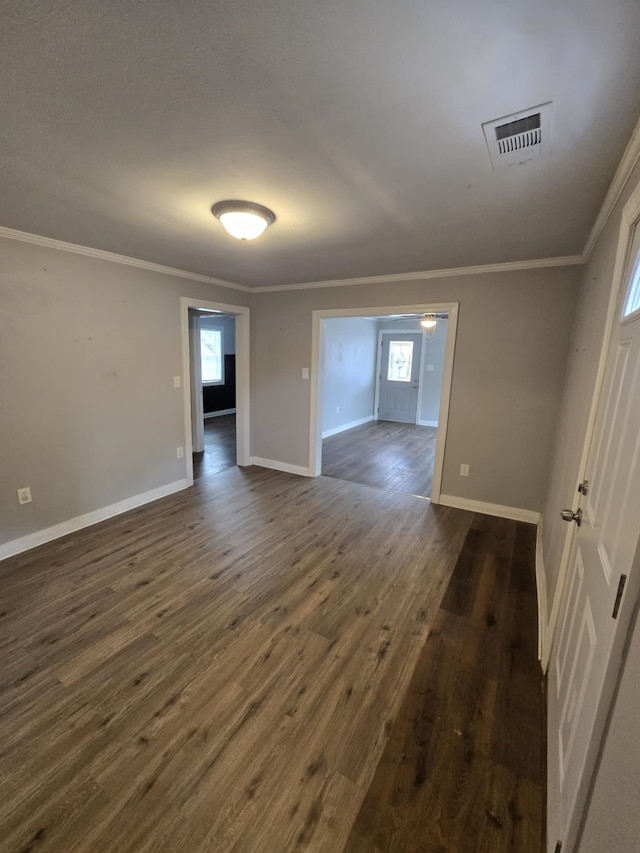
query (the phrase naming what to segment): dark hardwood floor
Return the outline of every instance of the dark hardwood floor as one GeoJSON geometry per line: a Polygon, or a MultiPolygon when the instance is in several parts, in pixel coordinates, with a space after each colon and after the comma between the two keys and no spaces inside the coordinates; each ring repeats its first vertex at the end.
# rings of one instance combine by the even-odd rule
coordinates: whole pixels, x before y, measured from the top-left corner
{"type": "Polygon", "coordinates": [[[229,467],[236,465],[236,414],[231,414],[207,419],[204,423],[204,438],[205,448],[204,452],[194,454],[193,462],[194,466],[194,480],[219,472],[229,467]]]}
{"type": "Polygon", "coordinates": [[[0,563],[0,849],[5,853],[56,851],[286,853],[295,851],[431,853],[473,851],[539,852],[543,817],[543,721],[541,681],[535,656],[534,527],[432,505],[410,496],[320,477],[316,481],[262,469],[230,467],[182,492],[0,563]]]}
{"type": "Polygon", "coordinates": [[[381,421],[373,421],[324,439],[322,445],[322,475],[334,478],[393,491],[427,497],[431,495],[437,428],[381,421]]]}

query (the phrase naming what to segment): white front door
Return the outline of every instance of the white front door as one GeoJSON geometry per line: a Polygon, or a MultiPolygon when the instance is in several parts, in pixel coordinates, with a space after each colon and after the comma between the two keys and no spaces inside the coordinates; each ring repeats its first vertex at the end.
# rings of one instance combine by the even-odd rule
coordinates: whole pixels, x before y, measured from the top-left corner
{"type": "Polygon", "coordinates": [[[417,412],[422,340],[422,333],[394,333],[382,335],[381,369],[379,385],[379,400],[378,419],[383,420],[415,424],[417,420],[417,412]]]}
{"type": "Polygon", "coordinates": [[[550,664],[548,686],[548,723],[549,741],[547,850],[554,853],[560,840],[563,853],[572,851],[608,707],[609,686],[617,662],[612,656],[617,631],[629,624],[629,612],[634,603],[633,592],[640,578],[633,576],[633,565],[640,534],[640,259],[637,238],[631,258],[639,258],[627,276],[626,294],[612,340],[585,475],[589,483],[581,501],[582,520],[575,535],[563,611],[550,664]],[[635,281],[637,306],[629,299],[635,281]],[[627,595],[618,596],[625,582],[627,595]]]}

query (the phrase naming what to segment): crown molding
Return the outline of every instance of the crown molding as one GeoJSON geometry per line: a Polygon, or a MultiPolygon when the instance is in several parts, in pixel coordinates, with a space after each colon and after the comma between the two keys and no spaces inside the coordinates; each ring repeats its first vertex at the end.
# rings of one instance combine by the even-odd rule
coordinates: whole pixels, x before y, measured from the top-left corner
{"type": "Polygon", "coordinates": [[[582,253],[583,264],[587,262],[596,243],[625,187],[635,166],[640,158],[640,120],[639,120],[622,157],[598,215],[594,223],[582,253]]]}
{"type": "Polygon", "coordinates": [[[97,259],[120,264],[203,283],[216,285],[230,289],[247,292],[252,292],[252,288],[247,286],[158,264],[106,251],[83,246],[0,226],[0,237],[11,239],[57,250],[90,257],[97,259]]]}
{"type": "Polygon", "coordinates": [[[252,293],[274,292],[360,285],[422,280],[468,275],[486,274],[582,264],[583,260],[582,255],[567,256],[482,265],[404,273],[346,279],[311,282],[295,284],[273,285],[252,288],[252,293]]]}
{"type": "Polygon", "coordinates": [[[208,284],[212,284],[234,290],[253,293],[262,293],[387,283],[505,272],[583,264],[587,262],[600,235],[612,213],[640,156],[640,119],[629,141],[581,254],[549,258],[405,273],[278,285],[250,286],[224,280],[80,245],[0,226],[0,237],[11,239],[125,265],[208,284]]]}

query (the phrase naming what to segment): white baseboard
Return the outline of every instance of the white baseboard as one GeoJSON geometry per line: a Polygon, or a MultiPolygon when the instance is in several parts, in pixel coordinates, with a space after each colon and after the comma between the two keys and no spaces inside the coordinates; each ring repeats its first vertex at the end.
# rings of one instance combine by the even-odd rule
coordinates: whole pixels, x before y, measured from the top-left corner
{"type": "Polygon", "coordinates": [[[68,520],[50,527],[0,545],[0,560],[6,559],[74,532],[141,506],[187,488],[187,479],[181,479],[141,494],[136,495],[113,504],[68,520]]]}
{"type": "Polygon", "coordinates": [[[236,408],[232,408],[230,409],[223,410],[212,412],[204,413],[204,420],[208,419],[228,415],[236,413],[236,408]]]}
{"type": "Polygon", "coordinates": [[[418,420],[418,425],[432,427],[438,428],[438,421],[430,420],[418,420]]]}
{"type": "Polygon", "coordinates": [[[289,463],[257,457],[252,457],[249,464],[283,472],[295,474],[301,476],[310,477],[311,475],[308,467],[293,465],[289,463]]]}
{"type": "Polygon", "coordinates": [[[548,661],[549,656],[547,653],[547,604],[546,575],[544,567],[543,552],[542,545],[543,541],[542,528],[543,522],[541,516],[538,526],[536,544],[536,562],[535,566],[536,574],[537,599],[538,609],[538,657],[543,667],[543,671],[547,671],[543,661],[548,661]]]}
{"type": "Polygon", "coordinates": [[[523,522],[538,524],[541,513],[525,509],[499,505],[442,494],[440,496],[439,503],[446,506],[523,522]]]}
{"type": "Polygon", "coordinates": [[[353,428],[370,422],[374,420],[374,415],[370,415],[364,418],[327,430],[322,432],[322,439],[327,438],[353,428]]]}

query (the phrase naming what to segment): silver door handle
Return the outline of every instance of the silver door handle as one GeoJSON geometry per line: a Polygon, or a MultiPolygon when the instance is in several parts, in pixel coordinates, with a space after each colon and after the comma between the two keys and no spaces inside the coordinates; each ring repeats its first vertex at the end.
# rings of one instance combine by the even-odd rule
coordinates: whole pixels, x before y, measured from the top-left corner
{"type": "Polygon", "coordinates": [[[583,513],[581,508],[578,508],[575,512],[570,509],[563,509],[561,512],[561,516],[564,521],[568,522],[575,521],[578,527],[580,527],[582,522],[583,513]]]}

